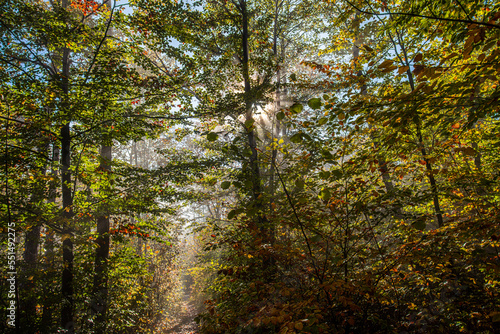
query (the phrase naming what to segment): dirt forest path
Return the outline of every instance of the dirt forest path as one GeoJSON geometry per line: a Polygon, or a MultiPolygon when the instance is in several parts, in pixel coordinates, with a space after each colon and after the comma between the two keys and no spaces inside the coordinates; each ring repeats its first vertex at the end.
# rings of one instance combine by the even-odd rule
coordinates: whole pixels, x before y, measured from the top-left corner
{"type": "Polygon", "coordinates": [[[196,321],[195,323],[194,319],[196,316],[196,312],[194,307],[187,297],[182,303],[182,310],[178,317],[176,321],[169,326],[163,334],[193,334],[198,333],[196,321]]]}
{"type": "Polygon", "coordinates": [[[192,245],[184,240],[180,248],[180,255],[177,270],[174,274],[176,278],[173,289],[173,298],[171,307],[167,313],[165,313],[163,320],[157,325],[154,331],[155,334],[199,334],[198,324],[194,320],[200,311],[200,295],[194,289],[194,282],[191,276],[190,271],[195,264],[192,245]]]}
{"type": "Polygon", "coordinates": [[[161,334],[198,334],[198,326],[194,319],[197,315],[197,310],[194,303],[192,293],[192,286],[188,275],[184,272],[181,276],[182,287],[180,308],[173,321],[169,322],[167,326],[162,329],[161,334]]]}

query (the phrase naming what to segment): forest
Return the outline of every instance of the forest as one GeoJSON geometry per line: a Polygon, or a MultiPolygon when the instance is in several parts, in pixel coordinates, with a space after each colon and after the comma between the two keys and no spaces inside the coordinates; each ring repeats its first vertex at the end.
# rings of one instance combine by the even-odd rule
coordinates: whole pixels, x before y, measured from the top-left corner
{"type": "Polygon", "coordinates": [[[22,334],[85,333],[180,333],[280,333],[500,333],[500,2],[487,0],[121,0],[0,0],[0,273],[0,332],[22,334]]]}

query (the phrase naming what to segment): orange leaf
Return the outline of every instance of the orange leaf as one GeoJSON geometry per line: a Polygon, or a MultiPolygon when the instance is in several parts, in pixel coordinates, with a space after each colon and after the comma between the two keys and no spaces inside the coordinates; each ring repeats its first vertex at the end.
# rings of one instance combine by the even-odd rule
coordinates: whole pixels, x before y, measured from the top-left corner
{"type": "Polygon", "coordinates": [[[391,60],[385,60],[385,61],[381,63],[378,67],[380,69],[388,67],[392,65],[393,63],[393,61],[391,60]]]}
{"type": "Polygon", "coordinates": [[[402,66],[404,67],[399,67],[398,72],[398,74],[401,74],[405,72],[409,69],[409,66],[402,66]]]}
{"type": "Polygon", "coordinates": [[[295,329],[300,330],[304,329],[303,328],[303,324],[300,322],[296,322],[294,325],[295,329]]]}

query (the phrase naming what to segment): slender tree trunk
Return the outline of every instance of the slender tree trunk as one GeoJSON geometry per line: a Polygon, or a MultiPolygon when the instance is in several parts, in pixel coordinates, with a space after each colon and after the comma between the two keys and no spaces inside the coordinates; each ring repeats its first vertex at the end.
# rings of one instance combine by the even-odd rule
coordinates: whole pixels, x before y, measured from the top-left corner
{"type": "MultiPolygon", "coordinates": [[[[416,122],[418,143],[419,143],[421,153],[426,165],[427,175],[429,182],[431,186],[431,190],[433,199],[434,209],[438,225],[438,227],[443,227],[443,219],[440,207],[440,203],[438,193],[437,184],[433,174],[433,170],[432,165],[428,157],[423,138],[421,127],[421,121],[420,117],[417,112],[416,117],[416,122]]],[[[412,93],[414,90],[414,84],[413,75],[408,68],[407,73],[412,93]]],[[[409,63],[406,56],[406,51],[405,54],[405,61],[409,67],[409,63]]],[[[403,50],[405,50],[403,46],[403,50]]]]}
{"type": "MultiPolygon", "coordinates": [[[[94,300],[91,306],[91,313],[95,315],[94,324],[94,333],[106,333],[106,319],[108,304],[107,305],[108,293],[108,263],[110,243],[109,230],[110,226],[109,213],[106,209],[106,204],[103,204],[100,216],[97,219],[97,246],[95,256],[95,268],[93,292],[94,300]]],[[[108,145],[102,145],[100,155],[101,160],[99,170],[103,173],[105,178],[109,178],[111,171],[112,147],[108,145]]]]}
{"type": "MultiPolygon", "coordinates": [[[[73,217],[73,200],[71,187],[72,183],[71,170],[71,120],[67,119],[65,124],[61,127],[61,158],[62,182],[63,226],[62,244],[63,250],[63,266],[61,290],[62,294],[61,326],[69,333],[74,333],[74,321],[73,278],[73,262],[74,258],[73,249],[73,234],[71,221],[73,217]]],[[[64,99],[62,105],[65,113],[70,114],[69,93],[70,50],[64,47],[62,61],[62,98],[64,99]]],[[[66,0],[63,3],[63,8],[67,8],[68,4],[66,0]]]]}
{"type": "Polygon", "coordinates": [[[71,143],[70,130],[70,124],[68,123],[62,127],[61,136],[62,181],[63,223],[63,233],[62,238],[63,256],[62,289],[62,295],[63,297],[61,315],[61,324],[68,332],[73,333],[74,329],[73,316],[74,309],[73,292],[73,261],[74,257],[73,252],[73,239],[71,224],[71,220],[73,216],[73,203],[71,187],[70,156],[70,147],[71,143]]]}
{"type": "MultiPolygon", "coordinates": [[[[386,193],[393,193],[394,187],[388,168],[388,163],[382,155],[377,154],[378,168],[381,174],[382,180],[386,189],[386,193]]],[[[359,12],[356,12],[355,25],[356,33],[355,40],[352,51],[353,55],[354,62],[357,63],[359,56],[359,45],[360,41],[359,34],[359,12]]],[[[398,219],[402,219],[403,215],[401,207],[398,203],[394,207],[394,216],[398,219]]],[[[380,145],[376,138],[371,137],[376,150],[378,150],[380,145]]],[[[367,86],[363,85],[361,88],[361,93],[363,96],[367,96],[367,86]]],[[[360,77],[363,75],[361,70],[357,71],[357,76],[360,77]]]]}
{"type": "MultiPolygon", "coordinates": [[[[36,314],[37,296],[37,278],[39,277],[38,266],[37,267],[41,227],[40,223],[35,221],[33,225],[25,234],[24,259],[25,265],[23,277],[23,281],[20,282],[21,300],[20,308],[22,313],[19,315],[24,317],[23,326],[27,331],[35,331],[37,318],[36,314]]],[[[32,202],[37,202],[43,199],[44,185],[35,184],[32,190],[31,199],[32,202]]],[[[40,169],[41,174],[45,177],[47,168],[46,162],[40,169]]],[[[47,152],[49,147],[48,143],[42,148],[43,152],[47,152]]]]}
{"type": "MultiPolygon", "coordinates": [[[[276,119],[276,115],[281,109],[281,72],[278,54],[278,28],[279,0],[275,0],[274,24],[273,31],[273,52],[278,68],[276,72],[276,81],[275,104],[275,113],[273,126],[276,126],[272,130],[272,135],[273,145],[271,154],[270,177],[269,184],[270,182],[270,212],[274,214],[274,209],[275,193],[276,189],[275,172],[278,151],[274,144],[274,138],[279,137],[280,131],[280,120],[276,119]]],[[[274,226],[271,226],[270,235],[270,241],[271,245],[274,244],[276,236],[274,226]]]]}
{"type": "MultiPolygon", "coordinates": [[[[433,174],[433,170],[432,165],[429,159],[423,138],[422,131],[422,122],[419,114],[417,110],[414,118],[416,127],[418,144],[419,144],[422,158],[425,162],[427,174],[428,179],[431,187],[431,191],[433,199],[434,209],[438,227],[443,227],[443,219],[440,207],[439,195],[438,194],[437,184],[433,174]]],[[[415,88],[413,74],[410,69],[410,64],[408,58],[406,49],[404,44],[398,31],[396,31],[397,36],[399,44],[403,53],[404,59],[404,64],[409,67],[407,71],[406,71],[410,86],[410,91],[413,92],[415,88]]]]}
{"type": "MultiPolygon", "coordinates": [[[[242,33],[241,38],[242,46],[242,75],[244,80],[245,106],[246,115],[245,120],[245,129],[247,133],[248,142],[251,152],[249,159],[250,173],[250,179],[252,183],[252,189],[253,205],[254,209],[258,211],[257,216],[257,226],[262,236],[262,240],[266,243],[271,243],[273,231],[269,227],[269,222],[264,213],[265,208],[261,182],[261,178],[256,140],[257,138],[253,115],[253,104],[252,91],[249,72],[249,33],[248,29],[249,25],[249,16],[246,0],[239,0],[240,7],[240,11],[242,15],[242,33]]],[[[272,265],[273,259],[269,257],[263,260],[263,267],[268,268],[272,265]]]]}
{"type": "MultiPolygon", "coordinates": [[[[51,287],[48,283],[45,283],[44,292],[44,298],[42,318],[40,327],[43,332],[50,332],[54,318],[53,315],[55,296],[51,287]]],[[[52,273],[50,272],[54,269],[55,245],[55,233],[50,227],[46,226],[46,232],[44,244],[45,252],[44,268],[47,276],[50,277],[52,273]]],[[[57,195],[55,185],[51,185],[49,189],[49,196],[48,203],[55,203],[57,195]]],[[[52,163],[56,162],[59,163],[60,155],[59,147],[53,144],[53,150],[52,163]]],[[[51,169],[51,175],[55,178],[57,178],[58,172],[58,167],[51,169]]]]}
{"type": "Polygon", "coordinates": [[[251,86],[249,72],[249,57],[248,40],[249,36],[248,27],[248,14],[246,4],[246,0],[240,0],[241,11],[242,15],[242,49],[243,53],[242,66],[242,72],[244,81],[245,101],[246,116],[245,121],[248,140],[248,143],[252,154],[249,159],[249,164],[251,169],[253,186],[253,195],[256,200],[261,193],[261,185],[260,174],[256,141],[256,135],[254,129],[253,106],[251,98],[251,86]]]}
{"type": "Polygon", "coordinates": [[[25,239],[24,256],[25,267],[22,279],[23,279],[23,284],[18,288],[21,292],[20,308],[21,312],[20,316],[23,316],[23,329],[29,331],[35,331],[37,318],[36,314],[37,296],[37,280],[38,276],[37,267],[38,253],[40,238],[41,226],[38,224],[31,227],[26,233],[25,239]]]}
{"type": "MultiPolygon", "coordinates": [[[[97,220],[97,246],[95,256],[95,267],[93,293],[94,299],[91,312],[95,315],[94,330],[95,334],[102,334],[106,333],[107,323],[108,295],[108,263],[110,244],[110,239],[109,232],[110,226],[109,211],[106,202],[103,202],[101,213],[97,220]]],[[[112,151],[111,140],[107,139],[101,146],[100,157],[100,170],[103,174],[103,178],[106,179],[105,186],[101,191],[104,191],[106,196],[109,191],[111,173],[112,151]]],[[[111,10],[110,0],[104,0],[103,3],[111,10]]],[[[110,29],[107,34],[112,36],[112,30],[110,29]]],[[[107,112],[106,107],[103,112],[107,112]]],[[[112,23],[108,21],[109,26],[112,23]]]]}

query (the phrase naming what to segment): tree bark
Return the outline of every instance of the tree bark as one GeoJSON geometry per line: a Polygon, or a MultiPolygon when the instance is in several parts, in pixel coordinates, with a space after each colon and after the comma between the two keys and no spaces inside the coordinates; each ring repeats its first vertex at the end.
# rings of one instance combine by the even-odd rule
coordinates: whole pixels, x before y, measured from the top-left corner
{"type": "MultiPolygon", "coordinates": [[[[108,294],[108,263],[110,244],[110,238],[109,233],[110,225],[110,221],[109,217],[110,213],[106,201],[104,201],[100,211],[100,215],[97,219],[97,246],[95,256],[95,267],[93,291],[93,295],[94,299],[91,305],[91,312],[95,317],[93,324],[94,333],[99,334],[106,334],[107,324],[108,294]]],[[[104,189],[101,189],[106,197],[110,187],[112,152],[112,141],[105,138],[100,151],[100,164],[99,169],[103,176],[105,183],[104,189]]],[[[103,3],[111,10],[111,5],[109,0],[104,0],[103,3]]],[[[105,37],[112,34],[111,28],[105,37]]],[[[108,26],[112,23],[108,20],[108,26]]],[[[104,113],[108,109],[104,107],[104,113]]]]}
{"type": "Polygon", "coordinates": [[[71,220],[73,217],[73,201],[71,187],[71,174],[70,169],[71,165],[70,150],[71,145],[70,126],[69,122],[61,128],[61,145],[62,187],[63,217],[63,233],[62,237],[63,257],[63,266],[61,290],[63,299],[61,313],[61,326],[70,333],[74,332],[73,314],[74,312],[73,289],[73,261],[74,257],[73,252],[73,239],[71,224],[71,220]]]}
{"type": "Polygon", "coordinates": [[[248,143],[252,154],[249,159],[249,164],[251,169],[252,177],[251,177],[253,185],[253,196],[256,201],[261,192],[261,183],[257,148],[256,141],[256,135],[254,130],[253,103],[251,95],[252,93],[249,71],[249,57],[248,40],[249,36],[248,29],[248,14],[245,0],[240,0],[242,19],[242,50],[243,54],[242,65],[242,73],[244,81],[245,103],[246,116],[245,119],[246,129],[248,139],[248,143]]]}
{"type": "MultiPolygon", "coordinates": [[[[74,323],[73,319],[74,315],[73,284],[73,262],[74,258],[73,249],[73,234],[71,221],[73,217],[73,200],[71,186],[72,184],[71,169],[71,117],[68,117],[65,124],[61,127],[61,155],[62,193],[63,215],[62,213],[63,223],[62,243],[63,251],[63,267],[61,287],[62,294],[61,325],[68,333],[74,333],[74,323]]],[[[68,48],[63,49],[61,81],[62,95],[63,100],[61,105],[63,110],[67,115],[71,115],[69,99],[70,52],[68,48]]],[[[62,6],[66,9],[69,5],[67,0],[62,0],[62,6]]]]}
{"type": "MultiPolygon", "coordinates": [[[[91,312],[95,317],[93,324],[94,329],[94,333],[106,333],[106,321],[108,305],[107,301],[108,297],[108,263],[110,243],[109,230],[110,227],[109,212],[106,208],[106,203],[101,208],[101,213],[97,220],[97,246],[95,256],[95,268],[93,292],[94,299],[91,305],[91,312]]],[[[108,145],[102,145],[100,155],[101,160],[99,169],[104,175],[103,177],[109,179],[111,171],[112,147],[108,145]]]]}
{"type": "MultiPolygon", "coordinates": [[[[420,117],[417,112],[415,121],[417,130],[417,136],[421,154],[423,159],[424,159],[427,172],[427,176],[431,187],[431,191],[433,199],[434,208],[436,219],[437,219],[438,227],[442,227],[444,223],[440,207],[440,203],[438,193],[437,184],[435,179],[433,173],[432,165],[428,157],[423,138],[421,127],[421,121],[420,117]]],[[[414,84],[413,75],[409,69],[407,71],[407,76],[409,80],[410,86],[412,93],[414,90],[414,84]]],[[[405,60],[408,67],[409,63],[405,53],[405,60]]],[[[402,49],[405,50],[403,46],[402,45],[402,49]]]]}
{"type": "MultiPolygon", "coordinates": [[[[43,310],[41,322],[41,326],[42,332],[50,332],[52,327],[55,296],[53,290],[46,284],[44,291],[44,295],[43,310]]],[[[53,230],[46,226],[46,232],[44,244],[45,250],[45,259],[44,264],[45,272],[48,273],[54,268],[55,246],[55,235],[53,230]]],[[[51,185],[49,188],[49,196],[48,203],[55,203],[57,194],[55,186],[51,185]]],[[[60,155],[59,147],[53,144],[53,148],[52,163],[56,162],[59,163],[60,155]]],[[[51,175],[55,178],[57,178],[58,172],[58,168],[52,168],[51,175]]],[[[50,273],[46,275],[50,277],[50,273]]]]}

